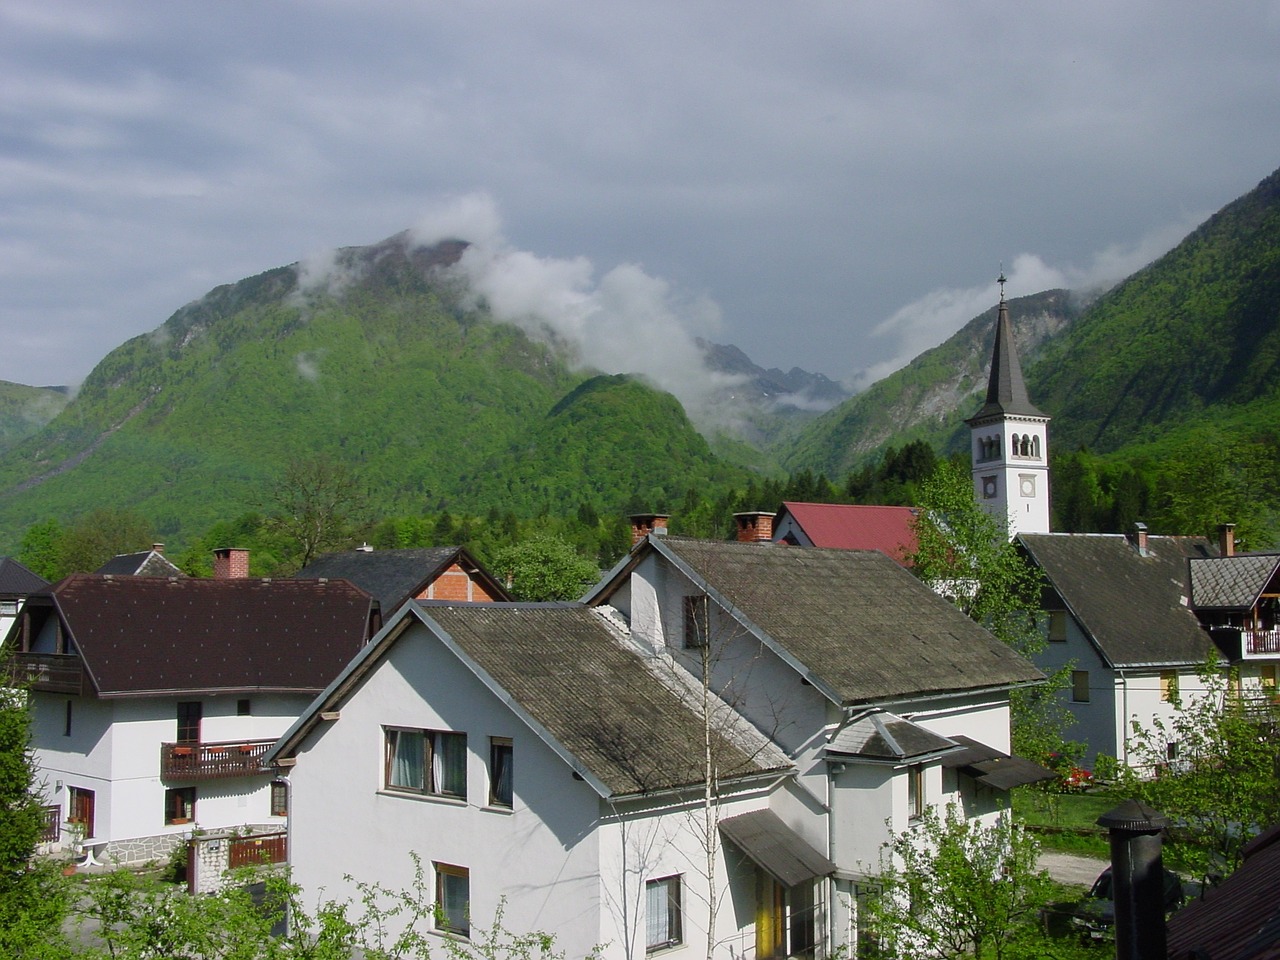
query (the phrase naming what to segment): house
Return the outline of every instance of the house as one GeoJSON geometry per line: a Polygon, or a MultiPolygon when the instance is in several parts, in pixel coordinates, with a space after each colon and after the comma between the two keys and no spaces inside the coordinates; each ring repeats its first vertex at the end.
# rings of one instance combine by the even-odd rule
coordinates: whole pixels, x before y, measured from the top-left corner
{"type": "Polygon", "coordinates": [[[901,564],[905,564],[905,557],[918,549],[914,523],[920,511],[915,507],[784,502],[773,520],[771,540],[795,545],[858,550],[878,550],[901,564]]]}
{"type": "Polygon", "coordinates": [[[364,644],[378,623],[376,606],[369,596],[346,581],[302,581],[225,578],[241,557],[219,556],[222,579],[162,578],[76,574],[32,596],[5,640],[11,670],[31,685],[32,743],[46,805],[58,808],[62,844],[80,843],[90,855],[127,863],[163,858],[197,826],[206,829],[247,825],[280,829],[284,823],[284,792],[261,760],[275,740],[364,644]]]}
{"type": "Polygon", "coordinates": [[[499,601],[512,599],[500,582],[479,564],[464,547],[452,546],[430,548],[377,550],[366,545],[354,550],[324,554],[295,574],[294,579],[346,579],[375,597],[379,602],[384,618],[388,618],[408,600],[499,601]]]}
{"type": "Polygon", "coordinates": [[[769,543],[712,543],[646,534],[581,604],[407,604],[286,734],[268,758],[288,772],[291,868],[305,891],[352,895],[343,877],[356,864],[377,862],[376,878],[392,889],[412,886],[411,851],[421,857],[428,894],[441,908],[436,933],[466,936],[505,903],[505,926],[554,932],[558,950],[581,956],[600,944],[606,957],[630,958],[686,945],[741,957],[826,956],[851,940],[852,904],[878,866],[882,844],[931,804],[955,802],[972,816],[994,818],[1011,787],[1049,774],[1009,755],[1009,689],[1044,679],[1035,668],[879,552],[789,548],[769,543]]]}
{"type": "Polygon", "coordinates": [[[1169,919],[1167,930],[1168,960],[1275,960],[1280,957],[1280,825],[1276,825],[1254,838],[1244,847],[1242,865],[1222,882],[1206,890],[1202,897],[1187,904],[1169,919]]]}
{"type": "Polygon", "coordinates": [[[186,577],[185,573],[164,556],[164,545],[156,542],[150,550],[127,554],[117,555],[96,570],[96,574],[119,576],[167,577],[186,577]]]}
{"type": "Polygon", "coordinates": [[[49,587],[48,582],[34,573],[21,563],[10,557],[0,557],[0,639],[6,634],[19,615],[28,597],[33,593],[49,587]]]}
{"type": "Polygon", "coordinates": [[[1132,757],[1132,723],[1149,728],[1155,718],[1170,719],[1176,698],[1203,689],[1197,670],[1208,658],[1214,646],[1193,610],[1189,566],[1215,554],[1207,538],[1149,535],[1141,524],[1132,535],[1021,533],[1015,541],[1028,560],[1041,570],[1045,579],[1042,602],[1047,643],[1035,662],[1049,674],[1070,666],[1070,684],[1064,695],[1075,722],[1068,735],[1087,744],[1087,765],[1101,753],[1129,763],[1132,757]]]}

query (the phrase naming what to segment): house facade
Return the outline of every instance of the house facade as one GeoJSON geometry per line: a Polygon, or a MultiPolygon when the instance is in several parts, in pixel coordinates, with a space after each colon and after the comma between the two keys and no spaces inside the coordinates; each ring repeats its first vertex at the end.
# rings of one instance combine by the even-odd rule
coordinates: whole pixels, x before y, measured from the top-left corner
{"type": "Polygon", "coordinates": [[[994,818],[1010,787],[1048,774],[1009,755],[1008,690],[1043,679],[1038,671],[880,553],[791,548],[768,543],[713,543],[647,536],[580,604],[409,604],[305,713],[269,758],[289,772],[291,867],[305,891],[352,892],[340,874],[376,858],[378,879],[393,889],[413,883],[412,850],[421,858],[427,896],[443,910],[443,935],[469,932],[454,915],[483,926],[503,901],[508,928],[549,930],[571,956],[601,945],[609,958],[706,949],[734,957],[825,956],[856,939],[856,902],[891,833],[905,829],[927,806],[955,802],[974,817],[994,818]]]}
{"type": "Polygon", "coordinates": [[[366,641],[376,623],[376,608],[369,596],[345,581],[204,580],[79,574],[32,596],[6,638],[10,669],[31,686],[32,742],[44,802],[57,812],[60,845],[81,848],[91,859],[129,863],[161,858],[195,830],[247,826],[282,829],[286,812],[284,787],[261,761],[276,739],[366,641]]]}

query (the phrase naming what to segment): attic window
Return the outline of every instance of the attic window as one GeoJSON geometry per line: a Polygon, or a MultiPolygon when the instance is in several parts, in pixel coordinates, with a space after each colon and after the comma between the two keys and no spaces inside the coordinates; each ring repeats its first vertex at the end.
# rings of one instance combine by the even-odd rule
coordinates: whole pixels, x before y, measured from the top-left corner
{"type": "Polygon", "coordinates": [[[684,644],[686,648],[701,648],[707,646],[709,637],[709,608],[708,597],[704,594],[683,597],[683,628],[684,644]]]}
{"type": "Polygon", "coordinates": [[[1067,642],[1067,614],[1065,610],[1054,610],[1049,612],[1048,638],[1049,642],[1067,642]]]}

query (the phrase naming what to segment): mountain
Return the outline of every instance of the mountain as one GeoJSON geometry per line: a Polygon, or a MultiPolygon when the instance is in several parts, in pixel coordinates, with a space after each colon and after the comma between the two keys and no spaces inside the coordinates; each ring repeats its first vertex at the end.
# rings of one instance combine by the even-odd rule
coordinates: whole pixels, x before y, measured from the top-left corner
{"type": "Polygon", "coordinates": [[[570,510],[585,500],[603,512],[637,501],[661,510],[692,487],[741,482],[744,473],[717,460],[674,399],[630,378],[600,378],[573,368],[565,348],[538,340],[470,305],[460,280],[448,270],[466,245],[448,242],[424,250],[400,235],[376,245],[343,249],[323,277],[287,265],[217,289],[174,313],[159,329],[124,343],[102,360],[56,419],[9,450],[0,466],[0,551],[11,549],[26,526],[51,516],[66,521],[93,507],[130,507],[150,518],[165,541],[182,544],[215,522],[260,507],[271,483],[291,458],[317,455],[344,462],[357,474],[380,513],[570,510]]]}
{"type": "MultiPolygon", "coordinates": [[[[923,439],[939,450],[965,449],[968,441],[963,419],[978,409],[985,392],[993,342],[996,311],[995,304],[939,346],[927,351],[900,369],[806,425],[778,458],[789,472],[808,470],[839,479],[891,445],[897,446],[923,439]]],[[[1024,367],[1073,324],[1081,310],[1077,299],[1067,290],[1053,290],[1007,301],[1015,339],[1024,367]]]]}
{"type": "Polygon", "coordinates": [[[69,402],[69,391],[64,387],[33,387],[0,380],[0,454],[48,424],[69,402]]]}

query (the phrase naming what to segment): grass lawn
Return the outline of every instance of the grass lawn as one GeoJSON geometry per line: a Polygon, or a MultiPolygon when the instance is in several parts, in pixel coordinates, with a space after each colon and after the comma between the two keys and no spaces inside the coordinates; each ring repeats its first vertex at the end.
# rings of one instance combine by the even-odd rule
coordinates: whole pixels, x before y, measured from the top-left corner
{"type": "Polygon", "coordinates": [[[1013,790],[1012,808],[1016,817],[1032,828],[1044,849],[1109,858],[1109,842],[1107,834],[1096,823],[1098,817],[1119,805],[1125,798],[1111,791],[1099,790],[1082,793],[1069,793],[1057,794],[1029,788],[1013,790]]]}

